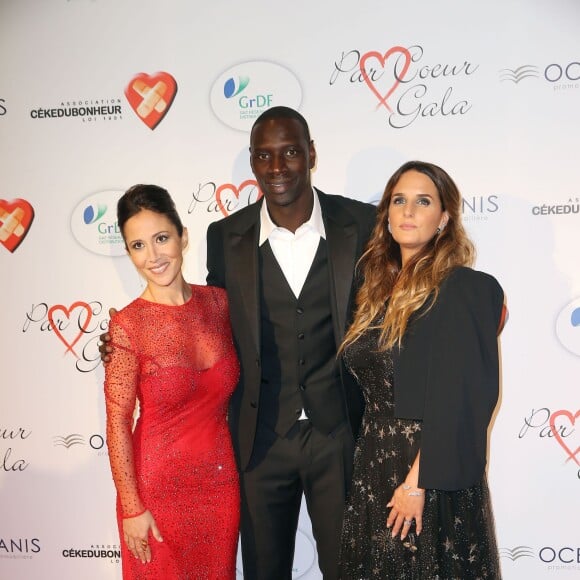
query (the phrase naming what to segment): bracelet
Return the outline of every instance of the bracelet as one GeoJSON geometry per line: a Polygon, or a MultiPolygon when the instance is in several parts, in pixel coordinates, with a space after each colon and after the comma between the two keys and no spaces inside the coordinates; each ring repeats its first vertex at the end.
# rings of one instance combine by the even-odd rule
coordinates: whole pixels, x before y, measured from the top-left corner
{"type": "Polygon", "coordinates": [[[137,517],[143,514],[147,511],[147,508],[144,508],[143,510],[137,513],[129,515],[125,515],[121,518],[124,519],[128,519],[132,518],[137,517]]]}
{"type": "MultiPolygon", "coordinates": [[[[414,491],[410,491],[407,496],[416,497],[420,497],[424,495],[424,490],[421,490],[417,489],[414,491]]],[[[408,484],[403,483],[402,486],[405,491],[411,490],[413,486],[408,484]]]]}

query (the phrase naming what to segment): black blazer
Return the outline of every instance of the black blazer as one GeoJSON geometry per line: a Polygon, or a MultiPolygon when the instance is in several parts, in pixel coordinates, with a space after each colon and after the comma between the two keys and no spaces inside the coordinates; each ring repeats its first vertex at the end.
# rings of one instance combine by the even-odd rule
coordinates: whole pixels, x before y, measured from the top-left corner
{"type": "Polygon", "coordinates": [[[394,361],[395,417],[422,420],[421,453],[419,468],[419,487],[446,490],[465,489],[479,482],[485,473],[487,446],[487,430],[499,393],[499,359],[497,338],[503,309],[504,294],[498,282],[490,275],[460,266],[443,281],[436,304],[424,315],[416,317],[411,323],[403,341],[401,350],[393,349],[394,361]]]}
{"type": "MultiPolygon", "coordinates": [[[[261,376],[261,364],[258,250],[261,205],[263,200],[259,201],[222,220],[210,224],[207,234],[207,283],[227,290],[234,339],[241,364],[241,374],[238,386],[231,399],[229,419],[233,442],[240,468],[245,469],[250,459],[254,442],[258,412],[261,376]]],[[[330,279],[331,305],[336,346],[341,343],[350,315],[351,304],[354,296],[353,281],[354,269],[374,226],[377,211],[374,206],[340,196],[328,195],[318,190],[327,243],[330,279]]],[[[341,366],[342,388],[345,404],[353,432],[357,433],[362,414],[363,404],[359,388],[341,366]]]]}

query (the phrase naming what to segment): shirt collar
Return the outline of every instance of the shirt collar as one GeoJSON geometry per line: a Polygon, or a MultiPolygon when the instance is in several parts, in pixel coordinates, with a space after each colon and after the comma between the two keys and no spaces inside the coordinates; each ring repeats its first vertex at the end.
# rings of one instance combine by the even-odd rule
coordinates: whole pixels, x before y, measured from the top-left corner
{"type": "MultiPolygon", "coordinates": [[[[313,187],[313,209],[310,217],[300,228],[306,226],[313,230],[321,236],[324,240],[326,237],[324,223],[322,217],[322,212],[320,202],[316,191],[313,187]]],[[[263,245],[275,229],[282,230],[285,229],[275,225],[268,212],[266,200],[264,198],[260,212],[260,231],[259,246],[263,245]]]]}

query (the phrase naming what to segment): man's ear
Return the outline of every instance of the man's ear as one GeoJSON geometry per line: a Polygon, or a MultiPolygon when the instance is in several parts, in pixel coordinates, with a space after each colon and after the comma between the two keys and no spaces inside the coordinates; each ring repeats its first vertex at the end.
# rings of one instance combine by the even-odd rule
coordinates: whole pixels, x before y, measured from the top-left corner
{"type": "Polygon", "coordinates": [[[315,167],[316,163],[316,159],[317,155],[313,140],[311,140],[309,144],[309,168],[312,169],[315,167]]]}
{"type": "Polygon", "coordinates": [[[254,174],[253,159],[251,145],[248,149],[249,153],[249,160],[251,169],[254,174]]]}

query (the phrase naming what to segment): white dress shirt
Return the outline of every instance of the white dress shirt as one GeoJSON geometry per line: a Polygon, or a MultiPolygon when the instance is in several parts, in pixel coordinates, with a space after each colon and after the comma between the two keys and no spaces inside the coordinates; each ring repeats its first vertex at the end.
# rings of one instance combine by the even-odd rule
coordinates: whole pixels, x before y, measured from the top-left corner
{"type": "Polygon", "coordinates": [[[325,240],[325,230],[322,218],[321,208],[317,193],[313,190],[314,202],[311,216],[307,221],[298,227],[295,233],[274,224],[268,212],[266,200],[262,204],[260,216],[260,231],[259,246],[261,246],[268,240],[274,255],[286,279],[296,298],[298,298],[303,287],[317,251],[321,237],[325,240]]]}

